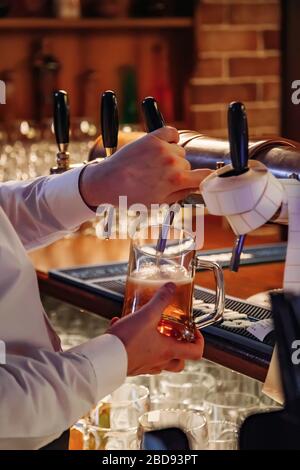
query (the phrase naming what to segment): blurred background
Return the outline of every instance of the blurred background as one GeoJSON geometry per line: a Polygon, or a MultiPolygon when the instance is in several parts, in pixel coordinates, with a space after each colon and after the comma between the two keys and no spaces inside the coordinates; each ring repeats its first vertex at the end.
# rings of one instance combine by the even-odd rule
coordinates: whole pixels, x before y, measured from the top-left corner
{"type": "MultiPolygon", "coordinates": [[[[242,101],[246,104],[250,138],[281,136],[300,141],[300,105],[292,103],[292,83],[300,79],[300,0],[0,0],[0,78],[6,86],[6,104],[0,105],[0,182],[13,179],[24,180],[48,173],[55,164],[57,149],[52,126],[53,90],[64,89],[69,93],[71,111],[71,140],[70,153],[72,163],[83,163],[100,130],[100,96],[104,90],[113,89],[118,96],[121,130],[128,132],[143,130],[140,102],[147,95],[155,96],[167,123],[182,129],[191,129],[212,137],[228,139],[227,108],[230,101],[242,101]]],[[[128,244],[119,240],[95,240],[94,226],[87,224],[78,233],[30,255],[38,272],[41,290],[66,301],[73,294],[72,301],[81,305],[81,299],[93,310],[105,312],[107,305],[99,303],[92,297],[69,293],[48,278],[49,269],[76,265],[117,261],[128,257],[128,244]]],[[[102,333],[107,328],[107,321],[76,309],[44,295],[45,308],[66,349],[102,333]]],[[[245,297],[282,286],[284,264],[276,263],[266,272],[262,266],[245,268],[237,283],[233,273],[225,272],[227,294],[245,297]]],[[[256,407],[277,407],[261,395],[261,384],[230,371],[217,370],[215,366],[212,375],[214,391],[219,402],[224,392],[241,394],[247,391],[256,407]],[[227,384],[225,389],[220,388],[218,380],[227,384]]],[[[206,216],[209,221],[206,225],[206,249],[219,248],[220,244],[232,247],[234,237],[227,224],[219,217],[206,216]]],[[[256,231],[249,243],[275,243],[286,238],[286,232],[274,224],[256,231]]],[[[151,391],[152,407],[165,405],[166,392],[158,388],[151,391]]],[[[237,369],[254,376],[255,363],[246,367],[244,363],[237,369]]],[[[234,398],[234,413],[244,413],[241,400],[234,398]]],[[[204,401],[197,395],[197,401],[187,405],[195,407],[203,406],[204,401]]],[[[207,371],[211,365],[202,362],[196,372],[207,371]]],[[[201,272],[201,282],[204,287],[212,287],[205,279],[201,272]]],[[[263,369],[258,367],[260,380],[263,369]]]]}
{"type": "MultiPolygon", "coordinates": [[[[142,129],[139,102],[146,95],[156,96],[167,122],[181,128],[194,129],[214,137],[227,137],[227,104],[234,99],[246,103],[251,137],[280,135],[300,141],[300,107],[291,104],[292,81],[300,77],[300,43],[299,38],[300,2],[296,0],[184,0],[70,0],[0,0],[0,79],[6,83],[6,105],[0,106],[0,140],[11,144],[18,141],[51,143],[52,91],[58,88],[66,89],[70,95],[72,124],[72,142],[90,142],[99,131],[99,94],[107,88],[117,92],[121,113],[121,125],[126,131],[142,129]]],[[[81,148],[72,151],[73,159],[81,160],[81,148]]],[[[49,148],[41,148],[44,156],[49,148]]]]}

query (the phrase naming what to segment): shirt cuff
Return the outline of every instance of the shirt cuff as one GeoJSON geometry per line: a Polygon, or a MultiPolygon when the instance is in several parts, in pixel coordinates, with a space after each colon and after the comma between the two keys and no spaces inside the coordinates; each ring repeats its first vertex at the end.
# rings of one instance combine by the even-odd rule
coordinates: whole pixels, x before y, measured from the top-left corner
{"type": "Polygon", "coordinates": [[[95,217],[95,213],[87,206],[80,195],[79,186],[79,177],[84,167],[79,167],[58,175],[54,175],[48,178],[45,185],[45,199],[50,209],[54,216],[62,226],[68,230],[73,230],[82,224],[82,223],[95,217]]]}
{"type": "Polygon", "coordinates": [[[97,400],[99,400],[107,395],[111,393],[122,385],[126,379],[128,362],[126,349],[121,340],[116,336],[110,334],[106,334],[99,337],[97,337],[83,344],[68,350],[68,352],[74,352],[80,354],[89,360],[94,370],[97,383],[97,400]]]}

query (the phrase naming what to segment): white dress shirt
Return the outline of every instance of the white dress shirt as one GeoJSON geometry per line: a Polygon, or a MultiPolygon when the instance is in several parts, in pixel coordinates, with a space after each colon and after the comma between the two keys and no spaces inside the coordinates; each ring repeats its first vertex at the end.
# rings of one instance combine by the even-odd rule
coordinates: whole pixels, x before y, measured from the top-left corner
{"type": "Polygon", "coordinates": [[[40,178],[27,182],[12,182],[0,184],[0,340],[5,341],[7,350],[6,364],[0,366],[0,449],[37,449],[49,443],[57,438],[87,412],[100,399],[121,385],[125,379],[127,371],[127,355],[124,345],[117,337],[107,334],[89,341],[66,352],[61,352],[60,342],[48,321],[40,300],[36,274],[25,251],[48,244],[77,228],[81,224],[95,215],[85,204],[79,194],[78,183],[80,169],[75,169],[64,174],[40,178]]]}

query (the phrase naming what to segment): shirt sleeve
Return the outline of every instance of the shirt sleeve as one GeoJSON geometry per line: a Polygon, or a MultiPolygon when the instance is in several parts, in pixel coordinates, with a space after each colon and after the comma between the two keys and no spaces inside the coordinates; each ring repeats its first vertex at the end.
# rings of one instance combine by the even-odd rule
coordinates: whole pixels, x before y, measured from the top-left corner
{"type": "Polygon", "coordinates": [[[127,372],[127,355],[124,345],[116,336],[106,334],[61,354],[36,348],[27,356],[11,353],[7,354],[5,364],[0,366],[0,449],[38,449],[58,438],[61,434],[83,416],[102,398],[117,388],[124,382],[127,372]]]}
{"type": "Polygon", "coordinates": [[[83,168],[77,168],[58,175],[54,175],[47,177],[41,177],[30,181],[20,182],[9,182],[0,184],[0,204],[19,236],[23,244],[27,250],[33,249],[50,243],[79,227],[84,222],[96,216],[95,213],[85,204],[80,194],[79,187],[79,177],[83,168]]]}

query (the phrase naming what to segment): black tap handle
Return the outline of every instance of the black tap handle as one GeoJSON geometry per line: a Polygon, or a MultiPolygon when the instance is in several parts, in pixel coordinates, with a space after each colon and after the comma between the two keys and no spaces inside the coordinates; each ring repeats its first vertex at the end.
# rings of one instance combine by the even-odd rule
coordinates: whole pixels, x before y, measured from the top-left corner
{"type": "Polygon", "coordinates": [[[152,97],[147,97],[143,100],[142,105],[142,109],[146,126],[146,129],[148,133],[152,132],[156,130],[165,126],[165,122],[163,117],[160,111],[156,100],[152,97]]]}
{"type": "Polygon", "coordinates": [[[104,148],[108,148],[113,149],[117,148],[118,144],[119,121],[118,112],[118,107],[116,95],[113,91],[108,90],[103,93],[101,99],[101,122],[102,136],[104,148]]]}
{"type": "Polygon", "coordinates": [[[229,105],[228,112],[228,126],[230,149],[231,160],[233,168],[235,171],[235,175],[241,174],[248,170],[248,163],[249,155],[248,146],[249,142],[248,137],[248,128],[246,110],[244,104],[239,102],[234,102],[229,105]]]}
{"type": "MultiPolygon", "coordinates": [[[[165,126],[165,122],[163,117],[159,109],[157,101],[152,97],[146,97],[142,102],[142,110],[145,122],[147,132],[149,133],[161,128],[165,126]]],[[[175,212],[171,210],[168,214],[160,229],[160,231],[156,247],[156,253],[164,253],[166,246],[168,235],[169,229],[169,225],[172,225],[175,217],[175,212]],[[165,222],[167,219],[167,223],[165,222]]]]}
{"type": "Polygon", "coordinates": [[[53,112],[54,122],[54,130],[58,146],[69,143],[70,121],[70,114],[68,94],[64,90],[59,90],[54,92],[54,108],[53,112]]]}

